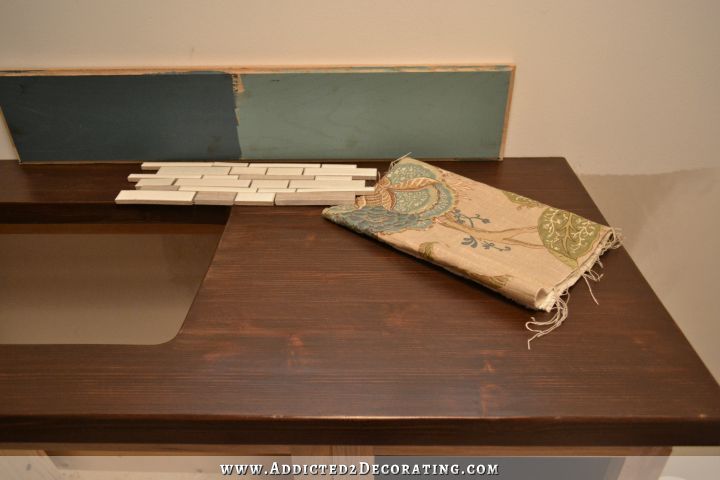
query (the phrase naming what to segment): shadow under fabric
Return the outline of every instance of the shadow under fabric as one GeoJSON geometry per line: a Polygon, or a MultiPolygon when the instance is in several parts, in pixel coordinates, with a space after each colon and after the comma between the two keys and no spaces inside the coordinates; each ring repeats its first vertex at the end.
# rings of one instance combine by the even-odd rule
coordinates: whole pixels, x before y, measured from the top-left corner
{"type": "Polygon", "coordinates": [[[452,272],[481,284],[529,308],[555,313],[550,319],[542,321],[532,318],[525,325],[533,334],[528,343],[557,329],[568,317],[567,290],[580,279],[598,281],[602,276],[592,269],[596,264],[602,266],[598,258],[609,249],[619,248],[621,241],[618,230],[591,221],[567,211],[551,207],[526,197],[486,185],[405,156],[392,164],[386,175],[379,180],[373,194],[358,197],[354,205],[330,207],[323,211],[323,216],[334,222],[387,243],[400,250],[438,265],[452,272]]]}

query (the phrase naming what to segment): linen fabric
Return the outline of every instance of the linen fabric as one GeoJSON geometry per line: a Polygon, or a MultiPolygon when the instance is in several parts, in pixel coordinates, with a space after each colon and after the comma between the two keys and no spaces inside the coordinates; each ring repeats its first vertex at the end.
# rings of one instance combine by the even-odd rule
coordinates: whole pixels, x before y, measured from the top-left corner
{"type": "Polygon", "coordinates": [[[544,321],[531,320],[525,326],[535,334],[530,340],[546,334],[558,327],[567,317],[566,293],[581,276],[595,280],[601,277],[591,269],[606,250],[619,246],[620,241],[615,229],[594,222],[570,212],[552,207],[518,194],[501,190],[411,158],[406,157],[393,163],[387,174],[379,180],[373,194],[357,197],[355,205],[330,207],[323,211],[323,216],[334,222],[387,243],[400,250],[443,267],[452,272],[475,281],[529,308],[557,312],[551,319],[544,321]]]}

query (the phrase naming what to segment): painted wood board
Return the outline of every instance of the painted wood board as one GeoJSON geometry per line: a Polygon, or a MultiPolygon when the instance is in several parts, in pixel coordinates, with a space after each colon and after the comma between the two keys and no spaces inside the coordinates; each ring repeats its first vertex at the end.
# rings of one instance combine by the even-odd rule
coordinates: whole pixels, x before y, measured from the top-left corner
{"type": "Polygon", "coordinates": [[[252,159],[365,158],[396,158],[411,150],[415,158],[472,157],[497,159],[501,157],[506,110],[511,83],[511,71],[500,69],[494,71],[470,72],[420,72],[271,74],[242,75],[243,91],[237,95],[238,135],[244,158],[252,159]]]}
{"type": "Polygon", "coordinates": [[[241,156],[236,130],[232,79],[228,74],[179,74],[54,76],[0,76],[0,103],[21,162],[45,161],[190,160],[233,159],[241,156]]]}
{"type": "Polygon", "coordinates": [[[284,159],[340,160],[350,158],[394,158],[411,151],[417,158],[501,158],[515,70],[510,64],[469,66],[342,67],[281,67],[12,71],[0,72],[0,104],[22,162],[105,161],[177,161],[257,159],[270,163],[284,159]]]}

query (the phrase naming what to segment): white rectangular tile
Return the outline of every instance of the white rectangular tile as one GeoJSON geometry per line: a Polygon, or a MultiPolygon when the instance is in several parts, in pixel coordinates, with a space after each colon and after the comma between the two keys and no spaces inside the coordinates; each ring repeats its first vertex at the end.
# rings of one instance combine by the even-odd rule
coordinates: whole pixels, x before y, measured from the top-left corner
{"type": "Polygon", "coordinates": [[[325,189],[327,190],[339,188],[360,188],[365,187],[365,180],[334,181],[317,180],[291,180],[289,184],[289,188],[304,188],[325,189]]]}
{"type": "Polygon", "coordinates": [[[235,199],[235,205],[256,205],[269,206],[274,205],[275,193],[259,193],[238,193],[235,199]]]}
{"type": "Polygon", "coordinates": [[[221,176],[214,176],[214,177],[198,179],[179,179],[175,181],[175,185],[184,186],[210,186],[219,187],[223,186],[228,187],[249,187],[251,182],[250,180],[243,180],[232,177],[233,178],[228,178],[221,176]]]}
{"type": "Polygon", "coordinates": [[[142,179],[138,181],[135,185],[135,189],[148,190],[177,190],[178,186],[174,185],[175,179],[173,178],[159,178],[157,179],[142,179]]]}
{"type": "Polygon", "coordinates": [[[269,180],[261,179],[257,179],[252,181],[252,186],[259,188],[287,188],[290,180],[285,179],[269,180]]]}
{"type": "Polygon", "coordinates": [[[271,176],[280,176],[284,178],[289,178],[293,176],[303,176],[303,168],[268,168],[266,174],[266,175],[271,176]]]}
{"type": "Polygon", "coordinates": [[[136,189],[143,186],[156,185],[171,185],[175,182],[175,178],[151,178],[147,179],[143,179],[139,180],[136,184],[136,189]]]}
{"type": "Polygon", "coordinates": [[[332,163],[323,163],[320,168],[350,168],[354,169],[357,168],[357,164],[352,164],[332,163]]]}
{"type": "Polygon", "coordinates": [[[256,192],[257,189],[252,187],[235,187],[213,186],[180,186],[179,189],[180,191],[213,192],[244,192],[249,193],[256,192]]]}
{"type": "MultiPolygon", "coordinates": [[[[237,177],[241,180],[266,180],[271,179],[266,176],[267,175],[261,174],[238,174],[237,177]]],[[[276,179],[278,178],[274,178],[272,179],[276,179]]]]}
{"type": "Polygon", "coordinates": [[[377,169],[373,168],[336,168],[324,167],[322,168],[307,168],[304,172],[305,175],[321,176],[328,175],[345,175],[343,176],[351,175],[353,179],[376,180],[377,178],[377,169]]]}
{"type": "Polygon", "coordinates": [[[233,205],[237,192],[221,192],[214,191],[210,192],[197,192],[193,201],[195,205],[233,205]]]}
{"type": "Polygon", "coordinates": [[[344,205],[353,204],[355,200],[355,196],[353,192],[296,192],[294,193],[277,193],[275,199],[275,204],[281,206],[292,206],[313,205],[317,206],[344,205]]]}
{"type": "Polygon", "coordinates": [[[179,189],[179,187],[174,185],[150,185],[148,186],[136,187],[136,189],[141,190],[151,190],[170,191],[174,191],[179,189]]]}
{"type": "Polygon", "coordinates": [[[212,166],[214,162],[208,161],[202,161],[180,162],[173,162],[169,161],[167,162],[143,162],[141,165],[141,170],[157,170],[162,167],[193,167],[212,166]]]}
{"type": "Polygon", "coordinates": [[[196,192],[172,191],[142,190],[121,190],[114,201],[118,204],[150,204],[173,205],[191,205],[196,192]]]}
{"type": "Polygon", "coordinates": [[[296,189],[297,192],[352,192],[358,195],[369,195],[375,192],[375,187],[359,187],[357,188],[332,188],[334,189],[300,188],[296,189]]]}
{"type": "Polygon", "coordinates": [[[199,166],[163,166],[158,170],[158,174],[163,175],[203,175],[207,174],[224,175],[229,174],[230,167],[199,166]]]}
{"type": "MultiPolygon", "coordinates": [[[[233,169],[234,173],[237,174],[239,179],[262,180],[275,180],[282,179],[286,180],[293,179],[314,179],[313,176],[298,175],[280,174],[269,175],[265,172],[261,173],[243,173],[241,169],[233,169]]],[[[251,168],[246,170],[252,170],[251,168]]]]}
{"type": "Polygon", "coordinates": [[[261,167],[233,167],[230,172],[230,174],[249,175],[265,175],[267,168],[261,167]]]}
{"type": "Polygon", "coordinates": [[[318,163],[261,163],[253,162],[248,166],[253,167],[271,167],[275,168],[279,167],[298,168],[307,168],[305,167],[318,168],[322,165],[318,163]]]}
{"type": "Polygon", "coordinates": [[[348,181],[353,180],[352,176],[343,176],[330,175],[326,176],[316,176],[315,175],[314,180],[330,181],[348,181]]]}
{"type": "Polygon", "coordinates": [[[249,163],[245,162],[212,162],[213,166],[232,167],[247,167],[249,163]]]}
{"type": "Polygon", "coordinates": [[[136,182],[143,179],[148,179],[169,178],[173,179],[178,178],[201,178],[201,175],[170,175],[148,174],[132,174],[128,175],[128,182],[136,182]]]}

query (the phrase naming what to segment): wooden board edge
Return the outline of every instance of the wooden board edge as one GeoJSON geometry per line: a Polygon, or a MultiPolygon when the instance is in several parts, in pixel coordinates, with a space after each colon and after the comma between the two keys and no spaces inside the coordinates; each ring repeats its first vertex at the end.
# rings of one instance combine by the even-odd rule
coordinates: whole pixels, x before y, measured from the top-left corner
{"type": "Polygon", "coordinates": [[[15,154],[15,159],[0,159],[0,161],[16,161],[21,162],[20,156],[18,151],[11,131],[2,111],[2,107],[0,105],[0,131],[4,131],[7,132],[7,139],[9,142],[11,147],[15,154]]]}
{"type": "MultiPolygon", "coordinates": [[[[302,163],[319,162],[331,164],[336,163],[340,164],[355,163],[361,164],[369,162],[391,162],[397,159],[396,157],[380,158],[360,158],[338,159],[298,158],[286,159],[281,158],[267,159],[257,159],[244,157],[236,159],[197,160],[198,163],[226,162],[267,163],[277,162],[280,163],[302,163]]],[[[185,159],[160,159],[148,160],[143,160],[36,160],[21,162],[24,166],[41,165],[92,165],[115,164],[141,164],[145,162],[156,162],[193,161],[185,159]]],[[[500,159],[494,157],[424,157],[419,159],[426,162],[467,161],[496,161],[500,159]]],[[[1,161],[17,161],[14,159],[6,159],[1,161]]],[[[140,171],[132,173],[143,173],[140,171]]]]}
{"type": "Polygon", "coordinates": [[[498,161],[502,161],[505,156],[505,150],[509,125],[510,113],[514,88],[516,70],[516,66],[512,65],[510,72],[510,76],[507,95],[507,99],[505,109],[505,114],[503,124],[503,128],[498,161]]]}
{"type": "MultiPolygon", "coordinates": [[[[333,445],[248,444],[137,444],[43,443],[33,443],[23,444],[0,444],[0,452],[29,451],[45,451],[51,455],[150,455],[225,455],[229,454],[248,455],[282,455],[297,454],[310,455],[328,451],[339,446],[333,445]]],[[[671,455],[672,447],[586,447],[566,446],[562,447],[514,446],[451,446],[447,445],[425,446],[401,445],[395,446],[347,445],[343,448],[354,448],[371,455],[382,456],[563,456],[642,457],[663,457],[671,455]]]]}
{"type": "Polygon", "coordinates": [[[43,450],[21,451],[4,451],[0,450],[0,470],[3,474],[3,478],[10,480],[17,480],[29,478],[41,480],[62,480],[66,478],[47,454],[43,450]],[[17,457],[15,458],[6,458],[8,457],[17,457]]]}
{"type": "Polygon", "coordinates": [[[24,68],[0,70],[0,76],[73,76],[96,75],[132,75],[186,73],[226,73],[231,75],[280,73],[376,73],[399,72],[471,72],[488,71],[513,72],[516,66],[511,63],[488,63],[486,64],[469,64],[465,65],[451,64],[425,65],[414,64],[402,65],[321,65],[265,66],[180,66],[158,67],[119,67],[97,68],[81,67],[73,68],[39,69],[24,68]]]}
{"type": "MultiPolygon", "coordinates": [[[[450,64],[426,65],[411,64],[405,65],[314,65],[280,66],[238,66],[140,67],[84,68],[33,69],[20,69],[0,70],[0,77],[39,76],[87,76],[96,75],[100,76],[203,73],[223,73],[233,75],[233,89],[235,93],[243,90],[241,75],[264,74],[327,73],[368,73],[409,72],[418,73],[441,72],[509,72],[510,76],[503,122],[503,127],[498,157],[461,158],[457,160],[503,160],[505,150],[516,68],[515,63],[481,63],[464,65],[450,64]]],[[[19,162],[29,164],[60,164],[119,163],[137,163],[137,160],[59,161],[39,161],[23,162],[10,134],[13,149],[19,162]]],[[[0,121],[5,121],[3,116],[0,121]]],[[[169,161],[173,159],[162,159],[169,161]]]]}
{"type": "MultiPolygon", "coordinates": [[[[25,165],[92,165],[115,164],[137,164],[139,165],[146,161],[156,161],[154,160],[39,160],[23,161],[19,158],[19,163],[25,165]]],[[[198,160],[198,162],[207,162],[220,161],[222,160],[198,160]]],[[[169,159],[158,160],[159,161],[166,161],[170,162],[179,160],[169,159]]],[[[140,173],[139,171],[134,173],[140,173]]]]}
{"type": "Polygon", "coordinates": [[[198,223],[194,224],[152,223],[122,223],[116,224],[108,223],[104,224],[100,223],[36,223],[18,224],[2,223],[0,227],[0,235],[9,234],[42,234],[46,235],[63,234],[92,234],[96,235],[103,234],[115,235],[120,234],[149,235],[205,235],[209,234],[220,236],[225,228],[225,224],[198,223]]]}

